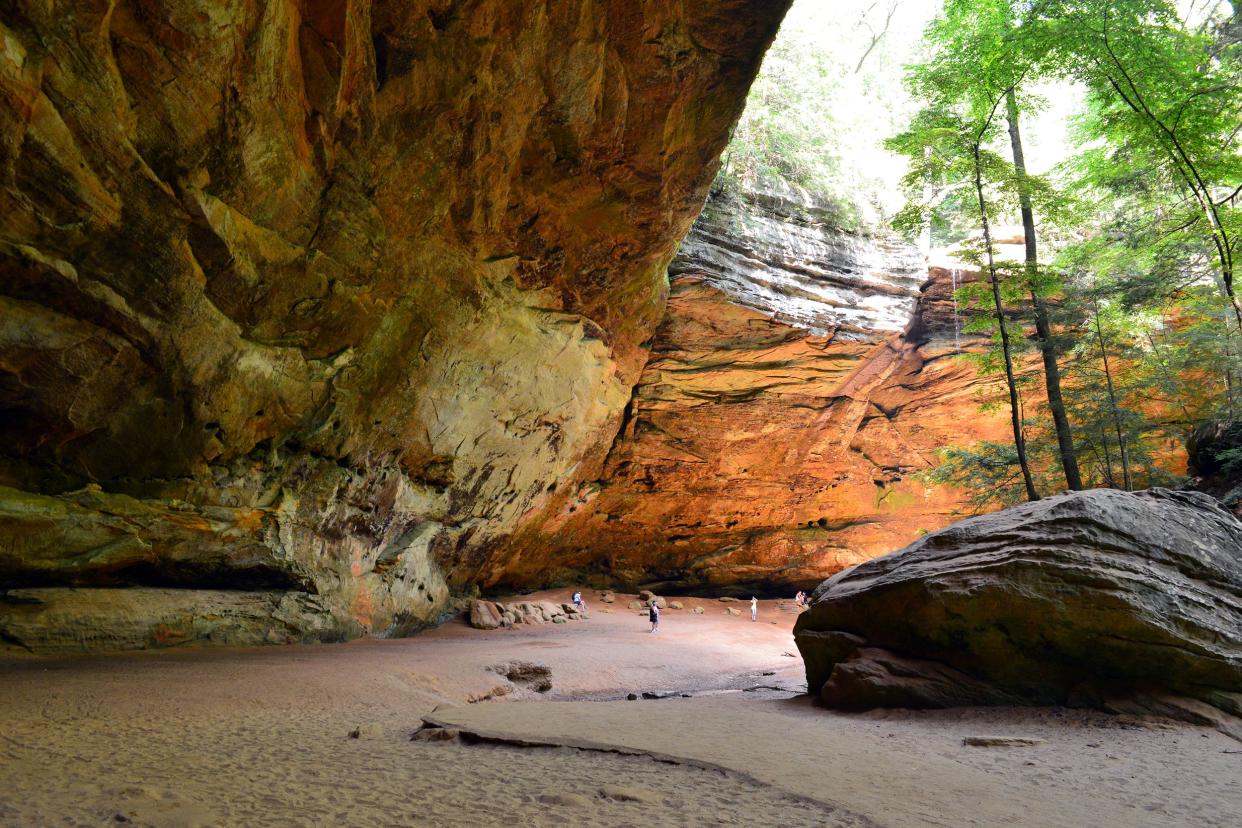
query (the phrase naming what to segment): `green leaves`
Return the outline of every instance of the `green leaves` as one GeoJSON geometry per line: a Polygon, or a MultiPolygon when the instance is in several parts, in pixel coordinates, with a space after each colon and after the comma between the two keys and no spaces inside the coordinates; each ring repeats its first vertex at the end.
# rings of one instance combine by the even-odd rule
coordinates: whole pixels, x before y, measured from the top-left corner
{"type": "Polygon", "coordinates": [[[750,92],[746,109],[726,150],[715,188],[744,198],[748,191],[802,187],[821,199],[841,204],[845,229],[881,224],[901,207],[896,194],[901,164],[881,146],[883,138],[895,131],[914,106],[902,85],[900,64],[914,49],[924,21],[923,5],[898,4],[896,0],[835,0],[831,3],[805,1],[793,6],[750,92]]]}
{"type": "Polygon", "coordinates": [[[947,0],[942,13],[927,29],[928,59],[910,68],[907,80],[925,106],[888,145],[910,159],[903,185],[909,198],[897,225],[910,236],[930,229],[935,243],[959,242],[960,258],[995,281],[996,292],[981,281],[958,292],[959,302],[975,311],[966,330],[992,336],[993,348],[974,358],[979,371],[1009,376],[1015,425],[1015,446],[988,444],[948,450],[938,479],[994,492],[1000,500],[1021,496],[1022,435],[1039,487],[1055,484],[1057,435],[1031,393],[1017,395],[1032,375],[1005,369],[1010,359],[1022,360],[1032,303],[1053,323],[1039,338],[1046,354],[1065,356],[1044,369],[1062,373],[1073,441],[1060,440],[1061,458],[1074,456],[1092,485],[1145,485],[1169,479],[1159,468],[1191,427],[1209,417],[1242,417],[1242,307],[1235,298],[1236,257],[1242,253],[1242,47],[1211,22],[1189,29],[1166,0],[1029,0],[947,0]],[[1062,163],[1055,179],[1019,175],[1004,156],[997,121],[1013,117],[1033,102],[1022,89],[1055,79],[1087,89],[1086,110],[1077,125],[1078,154],[1062,163]],[[1050,261],[1005,262],[969,233],[985,220],[1012,214],[1023,199],[1039,222],[1040,247],[1057,255],[1050,261]],[[977,174],[978,199],[961,197],[977,174]],[[1012,334],[1002,342],[999,317],[1012,334]],[[1008,110],[998,108],[1012,89],[1008,110]]]}

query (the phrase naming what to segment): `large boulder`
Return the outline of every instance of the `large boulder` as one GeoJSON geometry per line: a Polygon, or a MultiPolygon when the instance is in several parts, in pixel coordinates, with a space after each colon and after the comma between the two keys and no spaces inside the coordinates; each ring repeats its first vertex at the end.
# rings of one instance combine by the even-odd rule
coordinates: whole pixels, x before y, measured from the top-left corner
{"type": "Polygon", "coordinates": [[[493,602],[475,599],[470,602],[468,614],[470,626],[478,629],[491,630],[499,628],[505,624],[503,607],[493,602]]]}
{"type": "Polygon", "coordinates": [[[1155,489],[1138,493],[1104,490],[1071,493],[964,520],[888,556],[858,565],[823,582],[795,626],[795,638],[807,666],[808,689],[827,703],[847,707],[888,706],[933,707],[996,702],[1071,703],[1118,707],[1123,699],[1193,698],[1239,714],[1242,706],[1242,523],[1206,494],[1155,489]]]}

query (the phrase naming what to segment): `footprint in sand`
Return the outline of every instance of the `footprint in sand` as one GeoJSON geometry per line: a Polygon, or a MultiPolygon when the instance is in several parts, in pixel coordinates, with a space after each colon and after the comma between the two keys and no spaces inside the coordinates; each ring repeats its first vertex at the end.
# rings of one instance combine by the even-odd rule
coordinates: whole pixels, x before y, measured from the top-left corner
{"type": "Polygon", "coordinates": [[[220,819],[205,806],[200,803],[184,799],[174,792],[136,786],[121,789],[115,792],[118,800],[114,808],[115,814],[113,818],[117,823],[129,822],[166,828],[203,828],[221,824],[220,819]]]}
{"type": "Polygon", "coordinates": [[[600,788],[600,795],[606,799],[622,802],[631,802],[654,805],[664,805],[664,798],[652,791],[637,787],[608,785],[600,788]]]}
{"type": "Polygon", "coordinates": [[[584,796],[572,793],[552,793],[540,795],[537,799],[540,803],[580,809],[592,808],[592,804],[591,800],[584,796]]]}

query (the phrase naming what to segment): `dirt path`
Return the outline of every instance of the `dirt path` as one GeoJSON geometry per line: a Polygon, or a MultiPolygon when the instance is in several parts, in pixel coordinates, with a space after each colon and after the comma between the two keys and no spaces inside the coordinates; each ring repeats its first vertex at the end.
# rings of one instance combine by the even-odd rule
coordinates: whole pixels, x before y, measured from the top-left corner
{"type": "Polygon", "coordinates": [[[1242,763],[1234,742],[1202,729],[1139,727],[1100,717],[988,711],[879,717],[838,717],[789,700],[794,693],[743,690],[762,686],[797,688],[803,683],[790,632],[795,615],[763,601],[758,624],[727,614],[721,602],[692,600],[705,614],[668,609],[657,636],[621,596],[606,614],[590,592],[594,615],[590,621],[483,633],[455,623],[412,639],[252,650],[186,650],[60,661],[27,660],[0,665],[0,825],[565,825],[693,825],[1042,824],[1077,812],[1086,798],[1115,824],[1236,824],[1242,763]],[[469,718],[474,726],[521,731],[554,743],[569,735],[607,745],[632,745],[638,754],[409,741],[423,715],[469,718]],[[538,662],[551,670],[552,690],[542,695],[487,668],[517,660],[538,662]],[[994,732],[1042,737],[1046,744],[1022,750],[963,748],[961,735],[994,732]],[[690,699],[603,702],[551,701],[691,691],[710,694],[690,699]],[[658,749],[693,762],[658,763],[642,752],[658,749]]]}

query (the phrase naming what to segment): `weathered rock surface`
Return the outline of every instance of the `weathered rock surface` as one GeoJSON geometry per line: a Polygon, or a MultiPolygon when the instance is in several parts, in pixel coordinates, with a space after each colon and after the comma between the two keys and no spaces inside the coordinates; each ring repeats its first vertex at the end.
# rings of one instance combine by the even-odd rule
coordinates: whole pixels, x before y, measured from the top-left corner
{"type": "Polygon", "coordinates": [[[914,249],[895,241],[843,233],[801,204],[782,205],[770,198],[758,204],[709,205],[674,260],[668,309],[601,475],[553,518],[517,540],[526,551],[507,576],[515,586],[569,570],[637,586],[715,589],[730,586],[790,590],[808,586],[847,566],[891,551],[954,520],[964,505],[960,491],[928,485],[915,475],[936,463],[935,450],[985,439],[1004,440],[1008,426],[1004,412],[979,413],[979,401],[1004,394],[996,379],[982,379],[957,353],[984,347],[981,338],[964,334],[951,296],[957,274],[937,268],[928,275],[914,249]]]}
{"type": "Polygon", "coordinates": [[[965,706],[1022,704],[1022,698],[938,662],[901,657],[880,648],[860,648],[835,666],[819,693],[820,700],[830,707],[848,709],[865,709],[877,707],[898,707],[915,709],[965,706]]]}
{"type": "Polygon", "coordinates": [[[551,670],[543,663],[518,660],[490,666],[489,670],[503,676],[512,683],[542,693],[552,689],[551,670]]]}
{"type": "MultiPolygon", "coordinates": [[[[455,586],[501,579],[517,551],[505,539],[574,503],[599,473],[664,308],[666,265],[700,206],[751,79],[789,0],[691,0],[635,5],[627,0],[412,2],[139,3],[9,6],[0,25],[0,482],[4,488],[0,586],[38,588],[48,625],[65,595],[48,587],[109,585],[91,598],[102,631],[115,596],[115,627],[97,642],[132,644],[131,615],[152,626],[165,614],[165,587],[281,590],[312,597],[357,631],[396,635],[438,618],[455,586]]],[[[23,631],[25,647],[58,647],[73,628],[23,631]]],[[[177,600],[208,611],[215,593],[184,592],[177,600]]]]}
{"type": "Polygon", "coordinates": [[[293,591],[242,591],[139,588],[50,588],[10,590],[0,597],[0,641],[7,649],[58,655],[68,655],[107,650],[129,650],[202,643],[241,646],[342,641],[362,633],[356,621],[319,596],[293,591]]]}
{"type": "Polygon", "coordinates": [[[709,202],[683,242],[670,269],[671,275],[708,273],[711,283],[725,292],[735,302],[790,326],[839,341],[872,340],[877,334],[902,332],[908,326],[928,270],[916,248],[888,235],[875,236],[840,230],[836,210],[801,191],[749,193],[745,203],[725,198],[709,202]]]}
{"type": "Polygon", "coordinates": [[[1131,706],[1152,711],[1162,694],[1189,697],[1238,714],[1242,706],[1242,523],[1206,494],[1155,489],[1136,493],[1100,489],[1063,495],[969,519],[931,535],[894,554],[859,565],[824,582],[795,626],[795,638],[807,664],[808,687],[828,702],[857,706],[932,706],[990,703],[1009,697],[1037,703],[1080,703],[1122,709],[1118,699],[1132,699],[1131,706]]]}

